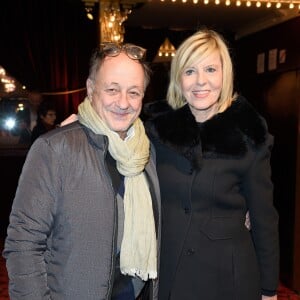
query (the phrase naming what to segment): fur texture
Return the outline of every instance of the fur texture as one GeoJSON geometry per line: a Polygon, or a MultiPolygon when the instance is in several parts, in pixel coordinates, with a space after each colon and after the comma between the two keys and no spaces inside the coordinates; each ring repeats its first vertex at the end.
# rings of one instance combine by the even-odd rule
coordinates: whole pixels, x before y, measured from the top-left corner
{"type": "Polygon", "coordinates": [[[153,119],[150,126],[147,126],[150,137],[162,141],[165,145],[174,149],[183,155],[199,167],[201,164],[201,159],[202,155],[206,157],[241,157],[246,154],[248,146],[254,147],[258,147],[265,142],[267,131],[266,124],[264,120],[247,101],[244,97],[239,96],[225,112],[216,115],[212,118],[203,123],[197,123],[187,104],[180,109],[175,111],[170,109],[168,112],[153,119]],[[195,154],[201,154],[200,156],[195,154]]]}

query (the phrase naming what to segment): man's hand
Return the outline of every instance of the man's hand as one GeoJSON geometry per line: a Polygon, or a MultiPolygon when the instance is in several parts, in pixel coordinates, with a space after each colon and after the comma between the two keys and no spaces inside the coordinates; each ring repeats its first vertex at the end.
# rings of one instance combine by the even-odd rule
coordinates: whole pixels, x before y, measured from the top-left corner
{"type": "Polygon", "coordinates": [[[262,296],[262,300],[277,300],[277,295],[273,296],[262,296]]]}
{"type": "Polygon", "coordinates": [[[245,225],[246,227],[250,232],[251,228],[251,224],[249,212],[248,210],[245,217],[245,225]]]}

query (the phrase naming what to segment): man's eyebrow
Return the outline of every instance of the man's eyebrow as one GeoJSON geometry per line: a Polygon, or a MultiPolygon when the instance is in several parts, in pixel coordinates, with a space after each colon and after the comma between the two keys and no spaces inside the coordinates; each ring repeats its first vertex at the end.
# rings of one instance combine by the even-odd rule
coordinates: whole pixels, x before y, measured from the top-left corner
{"type": "MultiPolygon", "coordinates": [[[[121,85],[119,83],[115,82],[109,82],[111,83],[104,82],[103,84],[105,88],[111,86],[116,86],[121,87],[121,85]]],[[[135,85],[131,85],[133,86],[130,86],[126,89],[132,89],[134,88],[139,89],[143,89],[143,86],[135,85]]]]}
{"type": "Polygon", "coordinates": [[[108,82],[110,83],[105,82],[102,84],[106,87],[113,85],[116,86],[120,86],[120,84],[116,82],[108,82]]]}

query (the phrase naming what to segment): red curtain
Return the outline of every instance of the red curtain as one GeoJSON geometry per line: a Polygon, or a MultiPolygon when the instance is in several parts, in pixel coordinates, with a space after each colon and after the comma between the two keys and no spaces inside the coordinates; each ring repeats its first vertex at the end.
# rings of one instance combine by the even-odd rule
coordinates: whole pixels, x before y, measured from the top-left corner
{"type": "Polygon", "coordinates": [[[77,111],[77,107],[86,94],[85,87],[85,82],[88,72],[90,54],[97,45],[98,39],[97,35],[98,27],[97,22],[88,20],[85,15],[84,5],[81,0],[15,0],[13,1],[1,1],[0,6],[1,41],[0,52],[0,63],[7,71],[11,75],[27,87],[28,91],[39,91],[48,100],[54,101],[58,111],[58,115],[63,119],[71,113],[77,111]]]}

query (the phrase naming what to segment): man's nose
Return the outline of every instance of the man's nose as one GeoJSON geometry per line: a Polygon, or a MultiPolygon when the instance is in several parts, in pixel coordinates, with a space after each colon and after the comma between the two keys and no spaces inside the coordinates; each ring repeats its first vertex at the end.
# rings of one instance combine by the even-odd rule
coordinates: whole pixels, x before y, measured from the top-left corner
{"type": "Polygon", "coordinates": [[[122,92],[121,91],[120,96],[118,100],[118,104],[121,109],[127,109],[129,106],[128,94],[126,92],[122,92]]]}

